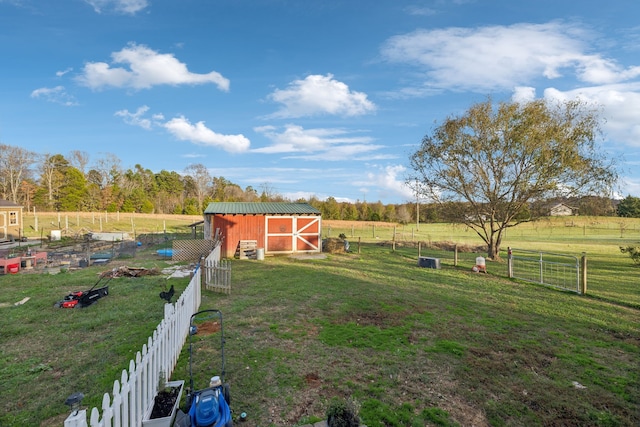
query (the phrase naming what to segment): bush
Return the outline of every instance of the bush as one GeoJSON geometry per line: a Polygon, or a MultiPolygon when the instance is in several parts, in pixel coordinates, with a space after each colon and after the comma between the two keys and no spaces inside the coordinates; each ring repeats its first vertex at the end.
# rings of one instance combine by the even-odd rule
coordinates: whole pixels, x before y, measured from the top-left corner
{"type": "Polygon", "coordinates": [[[625,247],[620,247],[620,251],[623,253],[628,253],[630,257],[635,264],[640,265],[640,247],[634,246],[629,246],[625,247]]]}
{"type": "Polygon", "coordinates": [[[333,399],[331,402],[327,411],[327,423],[329,427],[357,427],[360,425],[360,421],[355,403],[351,401],[345,401],[338,399],[333,399]]]}

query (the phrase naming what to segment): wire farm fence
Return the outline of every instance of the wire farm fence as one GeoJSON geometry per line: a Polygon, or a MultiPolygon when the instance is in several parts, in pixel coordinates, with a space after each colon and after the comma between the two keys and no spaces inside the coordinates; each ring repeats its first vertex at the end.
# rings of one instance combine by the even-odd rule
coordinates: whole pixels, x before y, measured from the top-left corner
{"type": "Polygon", "coordinates": [[[536,283],[578,293],[582,293],[580,278],[580,261],[578,257],[567,255],[553,253],[509,248],[508,253],[508,267],[509,277],[529,282],[536,283]]]}

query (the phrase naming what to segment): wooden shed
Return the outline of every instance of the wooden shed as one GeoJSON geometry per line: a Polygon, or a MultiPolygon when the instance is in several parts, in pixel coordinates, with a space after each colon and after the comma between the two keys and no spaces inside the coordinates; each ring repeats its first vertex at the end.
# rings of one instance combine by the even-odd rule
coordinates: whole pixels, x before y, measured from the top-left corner
{"type": "Polygon", "coordinates": [[[204,212],[204,227],[205,239],[212,239],[216,234],[222,238],[221,257],[226,258],[232,258],[244,243],[254,242],[258,250],[262,249],[267,254],[317,253],[321,252],[321,212],[306,203],[262,202],[214,202],[209,204],[204,212]]]}
{"type": "Polygon", "coordinates": [[[0,200],[0,241],[8,241],[19,240],[23,234],[23,228],[22,219],[23,207],[15,203],[5,200],[0,200]]]}

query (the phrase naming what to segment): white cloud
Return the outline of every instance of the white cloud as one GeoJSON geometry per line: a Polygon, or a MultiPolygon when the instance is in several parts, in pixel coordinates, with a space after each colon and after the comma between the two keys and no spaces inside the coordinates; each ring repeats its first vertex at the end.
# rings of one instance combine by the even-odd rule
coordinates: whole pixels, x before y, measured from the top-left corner
{"type": "Polygon", "coordinates": [[[85,2],[92,6],[96,13],[102,13],[105,11],[113,11],[117,13],[128,14],[132,15],[144,9],[149,5],[148,0],[85,0],[85,2]]]}
{"type": "MultiPolygon", "coordinates": [[[[621,186],[624,190],[618,195],[621,199],[629,195],[635,195],[640,194],[640,179],[628,177],[624,177],[621,182],[621,186]]],[[[635,165],[636,168],[639,165],[635,165]]]]}
{"type": "Polygon", "coordinates": [[[536,94],[535,88],[529,87],[519,86],[514,89],[514,93],[512,95],[512,102],[524,103],[532,101],[535,99],[535,92],[536,94]]]}
{"type": "Polygon", "coordinates": [[[382,167],[376,167],[373,172],[367,172],[367,181],[359,183],[361,186],[370,188],[372,187],[378,189],[378,198],[382,199],[395,198],[401,198],[408,201],[415,200],[415,195],[411,189],[405,184],[403,175],[407,167],[400,165],[390,165],[382,167]]]}
{"type": "Polygon", "coordinates": [[[73,69],[69,67],[69,68],[66,69],[61,71],[57,71],[56,74],[57,77],[62,77],[66,74],[72,71],[73,69]]]}
{"type": "Polygon", "coordinates": [[[381,50],[383,57],[390,62],[407,63],[422,69],[424,81],[412,90],[419,94],[436,89],[443,90],[466,90],[482,92],[501,90],[511,90],[515,87],[524,85],[537,78],[557,79],[569,71],[587,84],[599,84],[620,82],[640,76],[640,67],[623,68],[616,61],[588,52],[589,33],[578,25],[558,21],[542,24],[521,23],[508,26],[490,26],[475,28],[452,28],[429,30],[422,29],[406,34],[392,37],[385,42],[381,50]]]}
{"type": "Polygon", "coordinates": [[[601,58],[597,56],[586,56],[577,65],[578,76],[581,81],[593,84],[610,84],[629,80],[640,76],[640,67],[635,66],[624,69],[617,64],[615,60],[601,58]]]}
{"type": "Polygon", "coordinates": [[[147,130],[151,130],[154,126],[162,128],[178,139],[191,142],[195,144],[218,148],[231,153],[238,153],[247,151],[250,146],[250,140],[241,134],[235,135],[228,135],[220,134],[206,127],[205,123],[202,121],[193,124],[186,118],[182,116],[176,117],[166,122],[163,113],[155,113],[151,115],[151,120],[145,117],[150,109],[147,105],[143,105],[136,110],[133,114],[126,109],[115,112],[115,116],[122,117],[124,122],[130,125],[137,126],[147,130]]]}
{"type": "Polygon", "coordinates": [[[250,140],[241,134],[237,135],[227,135],[219,134],[206,127],[203,121],[192,124],[189,120],[181,116],[172,119],[161,125],[177,138],[181,140],[186,140],[201,145],[210,146],[223,149],[225,151],[233,153],[240,153],[248,150],[250,146],[250,140]]]}
{"type": "Polygon", "coordinates": [[[99,89],[105,87],[121,87],[139,89],[147,89],[157,85],[179,85],[216,84],[220,90],[228,91],[230,81],[214,70],[206,74],[199,74],[190,72],[185,64],[179,61],[171,54],[161,54],[143,45],[131,43],[118,52],[111,54],[113,64],[125,64],[129,68],[113,66],[104,62],[90,62],[85,64],[82,75],[78,77],[79,83],[93,89],[99,89]]]}
{"type": "Polygon", "coordinates": [[[268,98],[283,105],[281,109],[269,117],[289,118],[327,114],[349,116],[356,116],[374,112],[376,108],[375,104],[367,99],[367,95],[361,92],[351,91],[345,83],[335,80],[331,74],[324,75],[309,75],[303,80],[296,80],[290,83],[287,89],[276,89],[268,98]]]}
{"type": "Polygon", "coordinates": [[[568,91],[563,91],[553,88],[549,88],[544,91],[544,99],[564,101],[572,99],[580,99],[594,106],[602,107],[602,116],[606,121],[603,126],[606,139],[615,144],[621,144],[629,146],[640,147],[640,124],[637,119],[640,115],[640,82],[622,84],[585,87],[568,91]]]}
{"type": "Polygon", "coordinates": [[[132,125],[138,126],[148,130],[152,128],[152,121],[144,117],[145,113],[150,109],[145,105],[138,108],[135,113],[131,113],[127,110],[121,110],[116,112],[115,115],[119,117],[123,117],[125,123],[132,125]]]}
{"type": "Polygon", "coordinates": [[[53,88],[46,88],[46,87],[33,90],[30,96],[36,99],[43,99],[50,102],[66,106],[74,106],[78,104],[74,97],[66,92],[65,86],[57,86],[53,88]]]}
{"type": "Polygon", "coordinates": [[[288,124],[282,130],[273,126],[256,127],[255,131],[264,135],[274,143],[270,146],[254,149],[253,152],[270,154],[283,153],[300,153],[294,157],[309,160],[323,160],[334,161],[355,160],[364,154],[378,150],[382,146],[371,144],[373,138],[366,136],[354,135],[353,131],[348,131],[344,129],[328,128],[305,129],[299,125],[288,124]]]}
{"type": "Polygon", "coordinates": [[[412,6],[407,7],[405,10],[408,14],[418,16],[432,16],[438,13],[437,12],[436,10],[431,8],[412,5],[412,6]]]}

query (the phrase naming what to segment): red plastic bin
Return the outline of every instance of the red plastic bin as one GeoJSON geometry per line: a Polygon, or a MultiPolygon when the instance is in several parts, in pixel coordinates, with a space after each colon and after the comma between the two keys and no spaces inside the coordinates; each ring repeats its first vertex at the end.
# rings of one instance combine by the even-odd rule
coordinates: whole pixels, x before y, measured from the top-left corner
{"type": "Polygon", "coordinates": [[[19,272],[19,264],[18,263],[14,264],[10,264],[6,266],[8,273],[13,274],[15,274],[19,272]]]}

